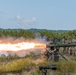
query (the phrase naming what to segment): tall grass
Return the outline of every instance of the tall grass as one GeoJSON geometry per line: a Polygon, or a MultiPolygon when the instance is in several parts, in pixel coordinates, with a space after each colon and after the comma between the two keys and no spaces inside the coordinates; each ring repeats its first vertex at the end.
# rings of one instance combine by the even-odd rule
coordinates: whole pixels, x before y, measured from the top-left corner
{"type": "Polygon", "coordinates": [[[72,73],[76,73],[76,61],[72,60],[74,61],[69,60],[71,61],[61,61],[55,64],[57,64],[58,71],[59,73],[64,75],[72,73]]]}
{"type": "MultiPolygon", "coordinates": [[[[56,74],[57,75],[69,75],[73,73],[75,73],[76,75],[76,61],[72,60],[74,61],[69,60],[71,61],[62,61],[64,60],[57,62],[49,62],[45,61],[41,63],[37,64],[43,66],[50,66],[55,64],[56,66],[57,64],[57,70],[55,71],[52,71],[55,73],[56,71],[56,74]]],[[[49,73],[49,75],[50,75],[50,72],[52,72],[51,68],[50,71],[48,69],[49,73]]]]}
{"type": "Polygon", "coordinates": [[[29,70],[31,68],[33,67],[31,66],[35,66],[35,62],[34,64],[30,59],[20,59],[12,62],[6,63],[8,64],[2,65],[0,67],[0,73],[5,72],[16,72],[20,71],[24,69],[29,70]]]}
{"type": "MultiPolygon", "coordinates": [[[[70,73],[75,73],[76,71],[76,61],[72,60],[73,61],[64,61],[62,60],[58,62],[53,62],[45,60],[41,62],[40,62],[37,64],[34,63],[36,62],[33,62],[31,58],[21,58],[23,59],[18,59],[7,63],[5,64],[0,65],[0,73],[14,72],[12,73],[16,72],[20,72],[24,71],[29,72],[30,71],[33,73],[30,75],[34,74],[32,75],[38,75],[42,72],[39,71],[39,66],[50,66],[54,64],[58,65],[57,66],[57,70],[55,71],[56,73],[56,75],[66,75],[67,74],[68,75],[70,73]]],[[[49,72],[48,75],[50,75],[50,72],[52,72],[52,69],[51,71],[47,71],[49,72]]]]}

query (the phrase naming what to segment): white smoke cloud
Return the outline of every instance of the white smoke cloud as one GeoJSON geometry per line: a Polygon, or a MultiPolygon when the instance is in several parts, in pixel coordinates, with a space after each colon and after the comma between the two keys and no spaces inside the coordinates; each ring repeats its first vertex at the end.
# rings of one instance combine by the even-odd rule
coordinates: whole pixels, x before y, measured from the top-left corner
{"type": "Polygon", "coordinates": [[[32,21],[36,22],[38,20],[36,19],[38,18],[34,17],[33,16],[32,21]]]}
{"type": "Polygon", "coordinates": [[[22,19],[21,16],[17,15],[16,18],[18,20],[22,19]]]}
{"type": "Polygon", "coordinates": [[[30,25],[36,22],[37,21],[36,17],[33,17],[33,18],[29,20],[30,19],[23,19],[22,22],[24,25],[30,25]]]}
{"type": "Polygon", "coordinates": [[[1,56],[3,55],[7,57],[9,54],[6,52],[0,52],[0,56],[1,56]]]}
{"type": "Polygon", "coordinates": [[[25,25],[23,26],[27,25],[31,25],[34,24],[37,20],[37,18],[35,17],[30,18],[32,19],[27,19],[19,15],[18,15],[13,18],[10,19],[15,21],[20,25],[25,25]]]}

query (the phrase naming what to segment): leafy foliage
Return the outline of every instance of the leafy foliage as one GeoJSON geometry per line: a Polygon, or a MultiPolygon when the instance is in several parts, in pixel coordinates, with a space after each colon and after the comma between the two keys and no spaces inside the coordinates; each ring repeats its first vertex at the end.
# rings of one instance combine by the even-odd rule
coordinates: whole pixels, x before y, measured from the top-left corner
{"type": "Polygon", "coordinates": [[[4,37],[19,37],[30,38],[34,38],[34,36],[33,32],[31,32],[27,30],[19,29],[21,30],[0,30],[0,37],[6,36],[4,37]]]}
{"type": "Polygon", "coordinates": [[[30,38],[28,39],[33,38],[35,38],[35,34],[38,33],[40,33],[41,37],[42,37],[46,36],[48,40],[49,39],[52,38],[57,38],[55,37],[60,38],[61,38],[65,37],[71,39],[75,37],[76,37],[76,30],[66,31],[58,31],[46,30],[47,29],[40,30],[36,29],[31,31],[31,30],[17,29],[4,29],[6,30],[2,29],[0,31],[0,37],[4,37],[2,36],[9,37],[19,37],[30,38]],[[37,30],[37,31],[36,32],[36,30],[37,30]]]}

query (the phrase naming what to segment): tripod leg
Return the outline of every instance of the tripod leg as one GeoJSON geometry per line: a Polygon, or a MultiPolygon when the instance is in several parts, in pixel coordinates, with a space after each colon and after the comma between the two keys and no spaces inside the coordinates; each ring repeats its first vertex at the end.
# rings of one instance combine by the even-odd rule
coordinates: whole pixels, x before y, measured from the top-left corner
{"type": "Polygon", "coordinates": [[[47,70],[43,69],[45,70],[42,70],[42,75],[47,75],[47,70]]]}
{"type": "Polygon", "coordinates": [[[61,53],[59,53],[64,59],[68,61],[61,53]]]}

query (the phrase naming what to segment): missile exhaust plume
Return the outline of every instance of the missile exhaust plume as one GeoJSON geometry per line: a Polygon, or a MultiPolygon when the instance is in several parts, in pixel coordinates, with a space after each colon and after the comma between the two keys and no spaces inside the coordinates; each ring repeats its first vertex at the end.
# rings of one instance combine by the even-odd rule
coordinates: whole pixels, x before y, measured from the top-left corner
{"type": "Polygon", "coordinates": [[[37,50],[40,50],[41,52],[45,50],[46,46],[47,45],[43,42],[37,39],[31,39],[17,38],[13,38],[9,37],[7,38],[0,38],[0,54],[3,53],[5,53],[6,55],[6,53],[11,55],[15,55],[16,54],[21,57],[25,56],[31,52],[33,52],[37,50]]]}

